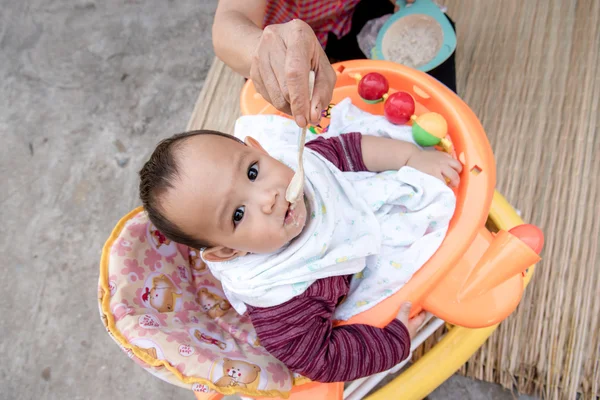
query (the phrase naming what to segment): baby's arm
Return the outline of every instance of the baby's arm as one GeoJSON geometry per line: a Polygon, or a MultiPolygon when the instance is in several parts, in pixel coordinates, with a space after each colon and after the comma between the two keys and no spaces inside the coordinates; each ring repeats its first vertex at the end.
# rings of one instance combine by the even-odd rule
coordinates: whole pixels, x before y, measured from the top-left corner
{"type": "Polygon", "coordinates": [[[390,170],[397,170],[407,165],[408,161],[413,157],[419,154],[421,151],[418,147],[411,143],[404,141],[381,137],[367,135],[363,135],[361,144],[363,160],[369,171],[376,172],[380,172],[390,170]]]}
{"type": "Polygon", "coordinates": [[[309,288],[307,292],[281,305],[267,308],[249,308],[250,317],[263,347],[293,371],[318,382],[335,382],[351,380],[388,370],[409,356],[410,349],[410,337],[406,326],[396,319],[383,329],[360,324],[333,327],[332,316],[336,306],[335,301],[328,297],[323,286],[330,284],[341,277],[328,278],[315,282],[318,288],[309,288]],[[325,293],[325,296],[311,296],[317,292],[325,293]]]}
{"type": "Polygon", "coordinates": [[[462,164],[446,153],[435,151],[423,151],[413,144],[408,142],[388,138],[365,135],[362,135],[362,149],[363,161],[369,171],[378,172],[390,170],[397,170],[405,166],[409,166],[435,177],[443,181],[448,180],[452,186],[458,186],[460,180],[459,175],[462,169],[462,164]]]}
{"type": "Polygon", "coordinates": [[[322,155],[342,171],[363,171],[380,172],[390,170],[397,170],[405,166],[409,166],[433,176],[443,181],[447,178],[453,186],[458,186],[459,180],[459,174],[463,166],[456,160],[447,154],[439,151],[424,151],[408,142],[387,138],[365,135],[358,133],[347,133],[335,137],[327,138],[320,137],[308,143],[307,147],[322,155]]]}

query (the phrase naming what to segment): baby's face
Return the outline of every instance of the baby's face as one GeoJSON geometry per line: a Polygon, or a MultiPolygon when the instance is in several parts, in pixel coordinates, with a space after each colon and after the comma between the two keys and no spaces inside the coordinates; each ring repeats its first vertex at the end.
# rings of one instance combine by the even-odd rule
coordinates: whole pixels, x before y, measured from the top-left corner
{"type": "Polygon", "coordinates": [[[175,154],[178,166],[179,178],[175,180],[173,188],[164,195],[162,203],[165,216],[187,233],[215,244],[215,248],[222,247],[240,252],[265,253],[274,252],[301,233],[306,221],[307,214],[304,202],[299,202],[292,212],[285,198],[286,190],[294,174],[293,170],[268,155],[256,141],[249,139],[246,146],[230,139],[214,135],[197,135],[185,140],[175,154]]]}

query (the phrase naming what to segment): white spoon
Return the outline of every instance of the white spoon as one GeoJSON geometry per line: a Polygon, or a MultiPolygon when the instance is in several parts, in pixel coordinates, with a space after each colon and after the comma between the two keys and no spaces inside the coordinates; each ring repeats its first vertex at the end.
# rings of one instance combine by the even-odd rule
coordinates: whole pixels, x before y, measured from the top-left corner
{"type": "MultiPolygon", "coordinates": [[[[298,145],[299,149],[298,160],[298,167],[286,191],[286,200],[291,203],[292,210],[297,202],[303,194],[303,187],[305,176],[304,177],[303,160],[303,154],[305,142],[307,127],[305,126],[301,132],[298,145]]],[[[309,101],[312,100],[312,96],[314,87],[315,75],[314,71],[309,71],[309,101]]]]}

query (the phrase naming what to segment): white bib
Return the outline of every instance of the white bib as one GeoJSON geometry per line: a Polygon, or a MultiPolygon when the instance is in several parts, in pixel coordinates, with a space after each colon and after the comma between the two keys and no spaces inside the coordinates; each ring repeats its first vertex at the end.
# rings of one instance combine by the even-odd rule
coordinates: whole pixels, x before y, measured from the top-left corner
{"type": "MultiPolygon", "coordinates": [[[[273,254],[253,254],[225,263],[207,263],[214,276],[221,281],[226,295],[234,308],[244,314],[247,304],[258,307],[267,307],[281,304],[302,293],[317,279],[334,276],[354,274],[347,298],[335,311],[334,319],[345,320],[372,307],[397,291],[421,268],[440,246],[444,238],[455,207],[455,194],[440,180],[409,167],[377,174],[368,172],[342,172],[315,152],[306,148],[304,158],[306,179],[305,184],[308,218],[303,232],[289,244],[273,254]]],[[[274,157],[295,170],[297,166],[297,143],[300,131],[294,122],[286,118],[269,115],[242,116],[236,123],[235,136],[241,139],[251,135],[274,157]]],[[[412,142],[411,127],[392,125],[382,116],[371,115],[353,106],[348,98],[333,108],[327,137],[353,132],[388,137],[412,142]]],[[[317,135],[309,134],[306,141],[314,139],[317,135]]]]}
{"type": "MultiPolygon", "coordinates": [[[[247,304],[257,307],[269,307],[283,303],[304,292],[315,280],[333,276],[353,274],[362,270],[366,264],[366,257],[379,253],[382,241],[379,223],[371,209],[350,183],[337,168],[318,154],[305,148],[304,165],[306,179],[304,192],[307,205],[307,221],[302,233],[290,243],[273,254],[251,254],[226,262],[206,262],[215,277],[221,281],[226,296],[238,313],[244,314],[247,304]]],[[[297,166],[297,146],[288,145],[270,151],[270,155],[295,170],[297,166]]]]}

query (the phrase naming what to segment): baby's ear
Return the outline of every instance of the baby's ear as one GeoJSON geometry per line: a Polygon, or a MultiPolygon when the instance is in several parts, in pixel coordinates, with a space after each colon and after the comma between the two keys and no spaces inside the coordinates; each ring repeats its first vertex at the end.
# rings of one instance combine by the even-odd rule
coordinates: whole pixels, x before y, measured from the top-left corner
{"type": "Polygon", "coordinates": [[[247,136],[244,141],[247,146],[251,147],[260,151],[266,154],[268,154],[268,152],[262,147],[258,141],[250,136],[247,136]]]}
{"type": "Polygon", "coordinates": [[[202,253],[202,257],[205,261],[210,262],[223,262],[233,260],[238,257],[246,255],[248,253],[242,251],[230,249],[230,248],[222,246],[216,246],[214,247],[206,248],[202,253]]]}

